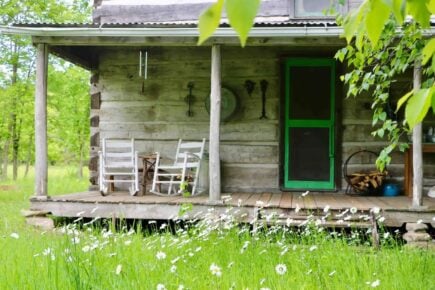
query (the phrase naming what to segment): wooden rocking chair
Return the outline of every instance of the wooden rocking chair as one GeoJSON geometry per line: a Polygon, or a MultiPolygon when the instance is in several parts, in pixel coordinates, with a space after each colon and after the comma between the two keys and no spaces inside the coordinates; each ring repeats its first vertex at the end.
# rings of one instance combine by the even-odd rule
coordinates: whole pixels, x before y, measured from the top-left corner
{"type": "Polygon", "coordinates": [[[134,139],[104,139],[102,141],[102,149],[99,153],[99,185],[100,191],[103,196],[107,196],[109,189],[109,185],[116,182],[123,183],[129,183],[131,184],[129,188],[130,195],[135,195],[139,190],[138,158],[138,153],[135,149],[134,144],[134,139]],[[121,179],[115,179],[115,175],[121,177],[121,179]]]}
{"type": "Polygon", "coordinates": [[[200,142],[184,142],[180,138],[176,151],[174,163],[171,165],[162,165],[160,162],[160,155],[157,151],[157,155],[153,181],[150,192],[158,195],[165,196],[179,195],[179,194],[188,192],[192,195],[198,195],[198,183],[201,161],[203,157],[205,145],[205,138],[200,142]],[[163,191],[157,191],[157,185],[165,185],[163,191]]]}

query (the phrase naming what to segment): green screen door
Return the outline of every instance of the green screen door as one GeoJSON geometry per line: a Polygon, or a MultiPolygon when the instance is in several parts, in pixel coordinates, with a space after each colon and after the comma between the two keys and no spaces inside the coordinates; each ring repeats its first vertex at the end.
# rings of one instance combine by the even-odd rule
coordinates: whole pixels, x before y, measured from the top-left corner
{"type": "Polygon", "coordinates": [[[330,190],[335,188],[334,179],[334,127],[335,63],[333,59],[292,58],[285,61],[285,150],[284,173],[284,189],[309,189],[330,190]]]}

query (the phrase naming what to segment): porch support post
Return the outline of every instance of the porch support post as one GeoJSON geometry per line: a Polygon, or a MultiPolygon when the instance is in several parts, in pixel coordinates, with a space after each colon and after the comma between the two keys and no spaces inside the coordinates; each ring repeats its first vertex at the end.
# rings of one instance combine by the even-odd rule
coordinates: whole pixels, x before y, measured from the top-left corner
{"type": "MultiPolygon", "coordinates": [[[[422,194],[423,186],[423,173],[422,150],[422,123],[418,123],[413,129],[412,135],[413,149],[413,187],[412,208],[418,208],[423,206],[422,194]]],[[[415,92],[421,88],[421,61],[416,60],[414,64],[413,81],[413,88],[415,92]]]]}
{"type": "Polygon", "coordinates": [[[220,122],[221,100],[221,54],[220,45],[212,45],[211,60],[211,85],[210,108],[210,125],[209,148],[209,202],[216,203],[220,201],[221,191],[220,157],[220,122]]]}
{"type": "Polygon", "coordinates": [[[47,178],[48,174],[47,149],[47,81],[48,59],[48,45],[44,43],[39,43],[37,46],[36,64],[35,103],[35,189],[34,198],[43,200],[47,198],[47,178]]]}

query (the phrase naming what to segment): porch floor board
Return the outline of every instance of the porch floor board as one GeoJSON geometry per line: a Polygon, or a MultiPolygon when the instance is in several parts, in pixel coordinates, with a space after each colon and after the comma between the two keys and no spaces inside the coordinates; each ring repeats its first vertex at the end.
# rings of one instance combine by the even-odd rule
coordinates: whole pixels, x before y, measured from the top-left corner
{"type": "Polygon", "coordinates": [[[276,193],[244,193],[222,194],[222,204],[210,203],[208,195],[203,195],[191,197],[173,196],[158,196],[148,193],[142,196],[131,196],[126,192],[114,192],[107,196],[101,196],[97,190],[49,197],[47,200],[31,199],[31,209],[50,212],[55,216],[76,218],[78,212],[84,212],[81,216],[91,218],[95,217],[108,218],[115,217],[137,219],[171,219],[178,215],[181,204],[189,203],[193,205],[192,215],[204,212],[213,207],[217,213],[224,212],[231,208],[238,209],[239,214],[244,216],[245,221],[255,218],[257,213],[257,207],[262,204],[266,212],[276,212],[282,218],[290,218],[301,219],[310,214],[322,216],[324,207],[329,206],[333,217],[347,209],[354,207],[358,209],[358,213],[368,213],[372,208],[377,207],[381,209],[382,213],[386,218],[386,226],[400,226],[407,222],[415,222],[420,219],[425,223],[429,223],[435,226],[435,199],[425,197],[423,201],[425,208],[417,210],[411,208],[412,198],[405,196],[390,197],[374,196],[352,196],[339,193],[310,193],[304,197],[301,193],[282,192],[276,193]],[[261,201],[260,205],[257,201],[261,201]]]}

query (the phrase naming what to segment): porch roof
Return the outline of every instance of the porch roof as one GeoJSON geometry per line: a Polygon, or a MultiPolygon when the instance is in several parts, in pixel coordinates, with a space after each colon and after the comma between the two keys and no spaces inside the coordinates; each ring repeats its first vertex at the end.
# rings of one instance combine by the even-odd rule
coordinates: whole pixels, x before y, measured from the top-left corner
{"type": "MultiPolygon", "coordinates": [[[[151,46],[196,46],[198,41],[199,33],[196,21],[178,21],[175,22],[110,23],[103,24],[91,23],[70,23],[66,24],[54,23],[21,23],[8,26],[0,26],[0,33],[4,34],[30,36],[34,44],[45,43],[49,45],[50,52],[62,58],[88,69],[96,68],[95,55],[99,53],[97,47],[106,46],[134,46],[138,47],[151,46]]],[[[291,21],[286,17],[269,17],[262,19],[258,18],[249,35],[247,46],[269,46],[284,45],[305,47],[309,46],[338,48],[346,44],[344,40],[339,38],[344,30],[333,21],[326,20],[318,21],[291,21]]],[[[210,46],[214,44],[221,44],[239,46],[240,44],[236,33],[224,20],[211,38],[205,42],[203,46],[210,46]]]]}

